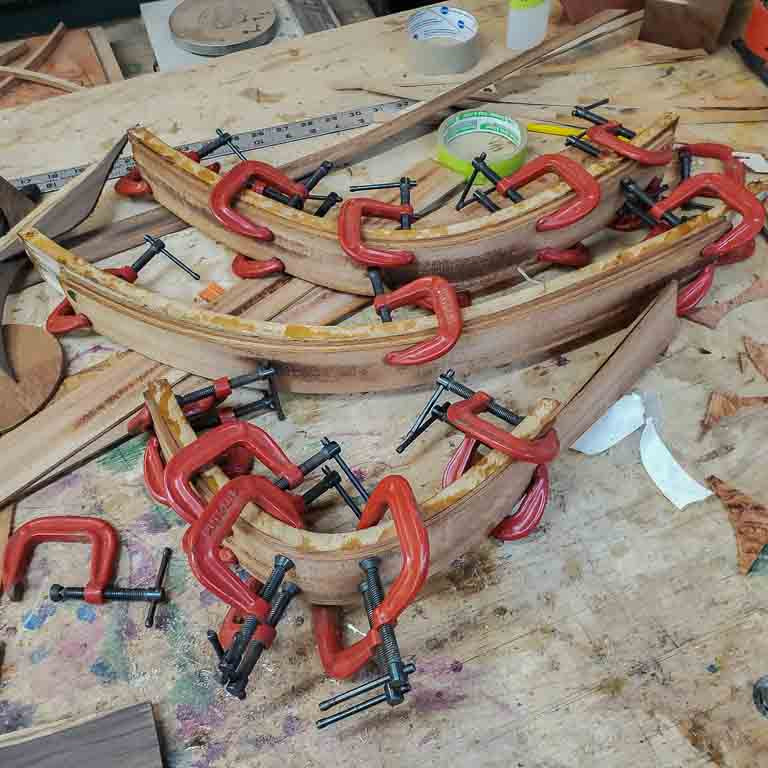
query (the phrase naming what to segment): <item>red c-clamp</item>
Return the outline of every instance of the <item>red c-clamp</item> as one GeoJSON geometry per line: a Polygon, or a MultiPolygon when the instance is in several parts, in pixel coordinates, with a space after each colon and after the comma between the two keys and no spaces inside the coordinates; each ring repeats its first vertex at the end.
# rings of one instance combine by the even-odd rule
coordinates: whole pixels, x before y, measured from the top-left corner
{"type": "Polygon", "coordinates": [[[469,439],[473,438],[491,448],[498,450],[516,460],[528,463],[543,464],[551,461],[559,454],[559,441],[555,429],[550,429],[539,439],[529,440],[519,438],[481,418],[477,415],[487,409],[492,399],[487,393],[479,391],[469,398],[452,404],[448,407],[447,416],[448,422],[464,433],[469,439]]]}
{"type": "Polygon", "coordinates": [[[374,298],[374,307],[378,311],[384,308],[391,310],[410,305],[428,306],[434,312],[438,325],[437,333],[433,338],[416,344],[402,351],[388,353],[385,358],[390,365],[418,365],[433,361],[449,352],[456,344],[463,328],[463,317],[459,299],[453,286],[441,277],[425,276],[404,285],[392,292],[379,295],[374,298]]]}
{"type": "Polygon", "coordinates": [[[357,527],[358,531],[377,524],[389,508],[391,512],[402,551],[402,567],[380,605],[373,610],[371,627],[365,637],[350,646],[342,646],[338,607],[312,606],[313,625],[320,658],[326,673],[334,678],[348,678],[361,669],[373,656],[381,640],[378,630],[385,624],[394,625],[400,615],[413,600],[426,579],[430,555],[428,534],[409,483],[402,476],[390,475],[381,481],[369,498],[357,527]]]}
{"type": "Polygon", "coordinates": [[[84,589],[83,600],[93,604],[104,603],[103,591],[110,583],[114,572],[119,544],[118,534],[111,524],[98,518],[81,516],[47,516],[31,520],[19,527],[8,541],[3,566],[3,587],[13,600],[20,599],[27,567],[36,546],[46,541],[67,542],[90,542],[92,546],[91,553],[90,578],[84,589]]]}
{"type": "Polygon", "coordinates": [[[389,251],[365,245],[362,238],[362,218],[367,217],[374,217],[397,221],[404,215],[413,216],[413,207],[409,204],[393,205],[370,198],[353,198],[345,201],[340,208],[337,227],[340,244],[345,253],[356,263],[369,267],[388,268],[408,265],[414,261],[414,253],[407,251],[389,251]]]}
{"type": "Polygon", "coordinates": [[[216,493],[198,519],[193,522],[186,535],[186,549],[191,568],[199,582],[209,591],[244,614],[259,617],[260,621],[265,622],[271,605],[259,596],[229,568],[229,564],[232,560],[228,549],[222,559],[223,542],[231,533],[234,525],[246,504],[253,502],[273,517],[296,528],[304,528],[302,517],[304,503],[301,497],[279,489],[263,476],[246,475],[232,480],[216,493]]]}
{"type": "Polygon", "coordinates": [[[744,186],[721,174],[702,173],[688,179],[671,192],[669,196],[658,203],[648,212],[658,220],[663,215],[700,194],[719,198],[743,217],[742,221],[716,242],[709,245],[701,252],[704,257],[716,257],[721,264],[723,257],[737,249],[749,244],[760,232],[765,222],[765,210],[756,196],[744,186]]]}
{"type": "Polygon", "coordinates": [[[591,126],[587,131],[586,138],[596,144],[612,151],[641,165],[650,166],[663,166],[669,164],[673,158],[673,150],[671,146],[661,150],[651,150],[637,146],[628,141],[623,141],[616,133],[622,126],[617,122],[609,122],[604,124],[591,126]]]}
{"type": "MultiPolygon", "coordinates": [[[[115,185],[115,191],[122,196],[131,198],[152,197],[153,193],[150,185],[142,176],[138,166],[134,166],[127,174],[119,178],[115,185]]],[[[198,163],[201,161],[201,157],[197,151],[188,151],[181,153],[198,163]]],[[[217,174],[221,167],[220,163],[215,162],[206,167],[217,174]]]]}
{"type": "Polygon", "coordinates": [[[241,254],[237,254],[234,259],[231,266],[233,274],[243,279],[251,279],[262,278],[277,274],[283,273],[285,269],[284,263],[277,257],[264,260],[258,260],[249,258],[241,254]]]}
{"type": "Polygon", "coordinates": [[[509,190],[515,190],[548,173],[554,173],[570,186],[575,194],[575,199],[567,203],[556,211],[537,220],[536,230],[540,232],[558,230],[575,224],[594,210],[599,205],[601,198],[601,189],[597,179],[579,163],[562,154],[546,154],[538,157],[525,165],[512,175],[504,178],[496,184],[496,190],[505,197],[509,190]]]}
{"type": "Polygon", "coordinates": [[[166,494],[170,505],[184,520],[191,524],[200,517],[206,507],[191,485],[191,478],[204,467],[233,446],[241,445],[247,448],[259,462],[276,475],[284,477],[288,482],[289,488],[294,488],[304,480],[300,468],[292,462],[267,432],[247,422],[235,421],[218,427],[198,437],[196,441],[186,446],[169,461],[164,472],[166,494]]]}
{"type": "MultiPolygon", "coordinates": [[[[46,330],[53,335],[63,335],[77,330],[91,328],[91,322],[87,316],[81,313],[76,313],[69,299],[65,298],[51,311],[46,321],[46,330]]],[[[138,274],[129,266],[109,268],[104,271],[132,283],[136,281],[138,274]]]]}
{"type": "Polygon", "coordinates": [[[272,231],[266,227],[258,225],[236,212],[232,206],[236,196],[256,179],[257,183],[251,186],[255,191],[263,191],[267,186],[291,197],[302,200],[306,199],[308,192],[304,185],[294,181],[269,164],[257,161],[245,160],[235,166],[222,177],[211,190],[209,201],[210,208],[215,217],[227,228],[239,234],[264,241],[270,241],[274,238],[272,231]]]}

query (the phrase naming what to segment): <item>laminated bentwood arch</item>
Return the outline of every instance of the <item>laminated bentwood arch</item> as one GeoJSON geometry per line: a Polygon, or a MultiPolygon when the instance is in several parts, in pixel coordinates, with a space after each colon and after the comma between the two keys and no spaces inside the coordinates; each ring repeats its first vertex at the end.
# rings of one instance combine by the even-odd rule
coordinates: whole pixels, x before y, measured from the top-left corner
{"type": "Polygon", "coordinates": [[[440,370],[450,367],[463,371],[523,363],[576,340],[621,326],[635,317],[647,298],[674,278],[689,276],[714,260],[701,255],[702,251],[730,230],[727,206],[716,206],[675,229],[595,261],[588,266],[478,303],[463,310],[463,332],[457,344],[447,355],[432,363],[416,366],[392,366],[385,357],[434,337],[438,323],[433,315],[385,323],[337,326],[316,326],[254,321],[190,306],[135,286],[88,264],[34,229],[20,235],[33,262],[49,280],[58,283],[77,311],[86,314],[97,332],[162,363],[213,379],[225,369],[231,376],[252,371],[257,361],[269,360],[276,369],[281,390],[305,393],[339,393],[392,390],[432,381],[440,370]]]}
{"type": "MultiPolygon", "coordinates": [[[[320,533],[292,528],[249,504],[245,508],[226,543],[246,569],[262,581],[270,573],[275,553],[289,556],[297,566],[290,574],[312,604],[343,605],[359,602],[360,559],[374,555],[382,558],[382,577],[388,582],[400,569],[400,546],[391,520],[369,528],[345,533],[320,533]]],[[[556,400],[541,399],[512,434],[532,439],[552,425],[557,431],[563,449],[571,444],[621,396],[626,392],[672,340],[678,325],[676,314],[677,287],[669,284],[642,314],[612,352],[563,407],[556,400]]],[[[492,451],[457,480],[431,498],[419,502],[430,540],[430,577],[445,571],[457,557],[477,546],[513,508],[528,484],[535,465],[516,462],[498,451],[492,451]]],[[[152,385],[145,396],[166,461],[197,438],[168,387],[160,383],[152,385]]],[[[199,475],[194,487],[206,504],[229,480],[215,465],[199,475]]]]}
{"type": "MultiPolygon", "coordinates": [[[[630,177],[644,187],[660,169],[638,163],[608,151],[601,159],[584,161],[584,169],[598,181],[601,196],[597,208],[570,226],[550,231],[540,231],[536,223],[574,200],[574,194],[566,183],[554,183],[519,203],[502,200],[503,209],[491,216],[485,215],[450,224],[431,226],[418,222],[409,230],[363,227],[364,243],[383,250],[405,250],[415,254],[413,264],[386,270],[386,279],[397,285],[428,274],[446,277],[456,288],[473,291],[504,282],[517,275],[517,266],[544,248],[565,249],[608,225],[624,201],[620,186],[621,178],[630,177]]],[[[332,289],[362,295],[373,295],[365,269],[351,260],[340,247],[335,220],[320,218],[246,190],[239,195],[236,210],[245,218],[274,232],[274,240],[267,243],[236,233],[219,222],[209,207],[210,192],[222,177],[164,143],[144,128],[129,130],[134,159],[157,201],[183,220],[223,245],[257,260],[280,258],[289,274],[332,289]]],[[[650,126],[639,132],[631,144],[651,152],[672,147],[678,118],[672,113],[663,115],[650,126]]]]}

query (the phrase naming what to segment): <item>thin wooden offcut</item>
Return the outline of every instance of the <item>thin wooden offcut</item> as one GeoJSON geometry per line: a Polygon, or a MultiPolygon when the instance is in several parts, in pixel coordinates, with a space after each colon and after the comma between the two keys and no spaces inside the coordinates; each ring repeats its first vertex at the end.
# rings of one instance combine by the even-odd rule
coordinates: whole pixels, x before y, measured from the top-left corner
{"type": "Polygon", "coordinates": [[[25,41],[21,41],[7,48],[0,52],[0,65],[7,65],[11,63],[28,51],[28,45],[25,41]]]}
{"type": "Polygon", "coordinates": [[[747,356],[758,371],[764,378],[768,379],[768,344],[760,343],[748,336],[744,338],[744,344],[747,356]]]}
{"type": "Polygon", "coordinates": [[[147,702],[109,712],[105,715],[101,713],[75,719],[64,720],[0,736],[0,765],[6,768],[75,768],[81,766],[119,766],[123,768],[162,768],[163,763],[151,704],[147,702]]]}
{"type": "Polygon", "coordinates": [[[722,502],[726,509],[736,537],[738,564],[739,570],[743,575],[748,572],[768,541],[768,510],[765,505],[759,503],[743,492],[727,484],[717,477],[713,475],[706,479],[709,486],[722,502]]]}
{"type": "MultiPolygon", "coordinates": [[[[42,65],[55,49],[66,32],[66,28],[63,23],[59,23],[54,29],[44,43],[19,62],[19,67],[30,70],[38,67],[42,65]]],[[[10,75],[0,80],[0,94],[6,92],[13,84],[16,79],[16,75],[10,75]]]]}
{"type": "Polygon", "coordinates": [[[52,87],[65,92],[76,92],[84,89],[83,87],[71,81],[40,72],[19,67],[7,66],[0,66],[0,75],[8,75],[21,80],[25,80],[52,87]]]}
{"type": "Polygon", "coordinates": [[[705,432],[709,430],[724,418],[733,416],[746,408],[763,407],[768,405],[768,396],[741,396],[731,393],[715,391],[711,393],[704,418],[702,422],[702,431],[705,432]]]}
{"type": "Polygon", "coordinates": [[[488,85],[526,67],[531,66],[552,53],[624,15],[620,12],[606,11],[544,42],[521,55],[493,67],[460,85],[450,89],[436,98],[403,111],[394,119],[377,126],[350,140],[344,140],[333,146],[308,155],[287,164],[281,169],[289,176],[297,177],[313,171],[324,161],[331,161],[338,165],[351,162],[370,149],[431,118],[436,114],[454,106],[488,85]]]}

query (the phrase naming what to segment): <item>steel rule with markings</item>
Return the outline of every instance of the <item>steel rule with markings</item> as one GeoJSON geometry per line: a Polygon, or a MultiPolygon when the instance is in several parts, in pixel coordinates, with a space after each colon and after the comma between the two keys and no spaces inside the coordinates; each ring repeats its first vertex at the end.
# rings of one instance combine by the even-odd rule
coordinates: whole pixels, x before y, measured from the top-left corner
{"type": "MultiPolygon", "coordinates": [[[[291,123],[287,123],[243,132],[232,136],[232,140],[236,147],[243,152],[262,149],[283,144],[346,131],[367,126],[376,122],[379,116],[400,111],[415,102],[405,99],[336,112],[291,123]]],[[[75,167],[11,179],[11,183],[17,188],[35,183],[43,193],[58,191],[71,179],[83,172],[88,166],[82,165],[75,167]]],[[[123,156],[116,161],[108,177],[112,179],[119,178],[129,172],[135,165],[131,157],[123,156]]],[[[226,145],[207,156],[206,160],[233,154],[233,150],[226,145]]],[[[207,141],[200,141],[181,145],[177,149],[184,151],[199,149],[207,141]]]]}

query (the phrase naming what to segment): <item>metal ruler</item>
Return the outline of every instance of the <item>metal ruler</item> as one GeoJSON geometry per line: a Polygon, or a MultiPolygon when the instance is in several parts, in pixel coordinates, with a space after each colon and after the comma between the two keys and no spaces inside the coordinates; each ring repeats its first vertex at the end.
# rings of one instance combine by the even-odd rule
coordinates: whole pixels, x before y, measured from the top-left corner
{"type": "MultiPolygon", "coordinates": [[[[377,116],[395,113],[415,102],[405,99],[332,113],[291,123],[286,123],[244,132],[233,136],[232,142],[243,152],[268,148],[273,146],[346,131],[367,126],[377,122],[377,116]]],[[[84,171],[87,165],[73,167],[9,180],[17,188],[34,183],[45,193],[59,190],[70,180],[84,171]]],[[[123,176],[133,168],[134,162],[131,157],[123,156],[116,161],[108,178],[113,179],[123,176]]],[[[226,144],[205,158],[210,159],[235,154],[226,144]]],[[[198,150],[207,141],[200,141],[178,146],[178,151],[198,150]]]]}

